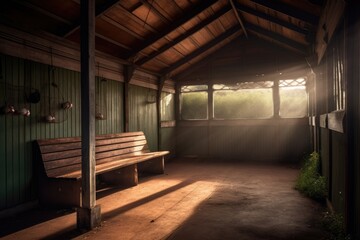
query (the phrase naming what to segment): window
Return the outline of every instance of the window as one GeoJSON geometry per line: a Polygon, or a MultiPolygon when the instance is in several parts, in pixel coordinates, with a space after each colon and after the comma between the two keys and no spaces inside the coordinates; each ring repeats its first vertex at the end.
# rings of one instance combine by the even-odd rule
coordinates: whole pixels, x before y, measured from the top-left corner
{"type": "Polygon", "coordinates": [[[180,101],[180,105],[181,119],[188,120],[204,120],[208,118],[208,85],[193,85],[191,86],[182,86],[181,88],[180,101]]]}
{"type": "Polygon", "coordinates": [[[273,82],[269,81],[264,82],[249,82],[239,83],[232,85],[216,84],[213,86],[214,92],[214,118],[219,119],[239,119],[262,118],[269,118],[273,116],[273,101],[272,90],[273,82]]]}
{"type": "Polygon", "coordinates": [[[306,80],[303,78],[294,79],[282,80],[279,81],[279,86],[280,108],[279,113],[280,117],[285,118],[299,118],[307,116],[308,108],[308,98],[306,90],[306,80]]]}

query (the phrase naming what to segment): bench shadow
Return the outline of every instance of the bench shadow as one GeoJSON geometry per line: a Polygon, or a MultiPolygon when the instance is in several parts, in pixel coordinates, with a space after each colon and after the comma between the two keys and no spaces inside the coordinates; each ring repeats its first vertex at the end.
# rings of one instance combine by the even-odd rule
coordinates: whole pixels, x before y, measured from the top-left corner
{"type": "MultiPolygon", "coordinates": [[[[18,216],[14,216],[9,219],[4,219],[0,221],[1,226],[5,226],[5,228],[1,228],[0,233],[0,238],[5,236],[45,222],[54,219],[64,216],[65,215],[72,214],[76,211],[73,209],[58,209],[38,208],[18,216]]],[[[118,215],[152,201],[191,184],[195,181],[190,181],[181,182],[175,185],[138,200],[130,203],[118,208],[108,212],[102,214],[102,220],[108,220],[118,215]]],[[[48,240],[65,239],[70,239],[75,238],[87,232],[85,231],[81,231],[76,228],[76,226],[72,226],[61,230],[49,235],[44,239],[48,240]]],[[[113,188],[105,189],[97,193],[97,198],[101,198],[110,195],[119,191],[126,188],[113,188]]],[[[146,181],[153,179],[150,177],[142,180],[146,181]]]]}
{"type": "Polygon", "coordinates": [[[39,206],[39,207],[23,213],[14,215],[0,220],[0,238],[16,232],[51,220],[70,214],[74,213],[76,211],[73,209],[52,209],[39,206]]]}

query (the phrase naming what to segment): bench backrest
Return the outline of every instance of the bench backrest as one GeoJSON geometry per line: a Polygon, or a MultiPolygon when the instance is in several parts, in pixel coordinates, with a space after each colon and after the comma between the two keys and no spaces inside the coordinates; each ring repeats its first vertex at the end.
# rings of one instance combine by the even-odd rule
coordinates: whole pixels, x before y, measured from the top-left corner
{"type": "MultiPolygon", "coordinates": [[[[74,137],[72,138],[61,138],[53,139],[35,140],[39,148],[46,175],[49,177],[56,177],[71,172],[81,170],[81,137],[74,137]]],[[[140,155],[149,151],[146,139],[143,132],[130,132],[124,133],[101,135],[96,137],[96,164],[98,164],[113,161],[132,156],[140,155]]]]}

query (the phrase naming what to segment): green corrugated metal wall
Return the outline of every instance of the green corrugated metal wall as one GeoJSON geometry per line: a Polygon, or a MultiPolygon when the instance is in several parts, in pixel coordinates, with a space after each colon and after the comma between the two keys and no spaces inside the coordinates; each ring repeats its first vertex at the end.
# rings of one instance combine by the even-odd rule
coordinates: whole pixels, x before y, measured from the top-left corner
{"type": "Polygon", "coordinates": [[[171,93],[163,92],[161,94],[161,121],[171,121],[175,120],[175,95],[171,93]]]}
{"type": "MultiPolygon", "coordinates": [[[[175,126],[172,127],[165,127],[161,128],[161,145],[160,143],[161,149],[159,150],[166,150],[170,151],[170,156],[167,158],[171,158],[175,157],[176,151],[176,130],[175,126]]],[[[161,97],[161,121],[175,121],[175,94],[170,93],[162,92],[161,97]]]]}
{"type": "Polygon", "coordinates": [[[332,153],[332,168],[331,172],[332,176],[331,175],[332,180],[331,199],[332,204],[336,212],[340,213],[345,214],[345,199],[346,195],[345,190],[345,184],[346,174],[345,170],[346,158],[346,151],[347,147],[345,143],[346,139],[346,135],[342,133],[334,132],[333,130],[332,135],[332,147],[331,145],[332,153]]]}
{"type": "Polygon", "coordinates": [[[156,106],[156,102],[148,102],[156,96],[156,90],[149,89],[137,86],[131,85],[129,87],[129,108],[130,112],[129,117],[129,131],[142,131],[144,132],[148,142],[148,145],[151,151],[155,151],[158,150],[158,127],[156,106]]]}
{"type": "MultiPolygon", "coordinates": [[[[59,68],[55,68],[53,79],[65,100],[70,100],[75,106],[68,111],[66,120],[59,123],[47,123],[39,121],[39,116],[47,100],[42,99],[38,104],[30,104],[31,115],[28,119],[22,116],[0,115],[0,210],[15,206],[22,203],[36,199],[36,179],[33,173],[32,146],[32,140],[37,139],[63,137],[80,136],[81,127],[80,110],[80,73],[59,68]]],[[[45,96],[49,91],[53,91],[50,95],[60,93],[49,89],[49,66],[9,56],[0,55],[2,76],[1,80],[0,97],[1,105],[4,105],[5,98],[11,98],[10,93],[15,93],[16,101],[21,105],[24,103],[22,89],[34,88],[39,89],[42,96],[45,96]],[[10,89],[20,89],[20,91],[13,91],[10,89]]],[[[106,100],[108,107],[107,116],[107,120],[97,120],[96,125],[96,130],[97,134],[113,133],[123,131],[123,104],[122,106],[123,87],[122,83],[113,81],[107,80],[104,87],[107,89],[106,100]]]]}

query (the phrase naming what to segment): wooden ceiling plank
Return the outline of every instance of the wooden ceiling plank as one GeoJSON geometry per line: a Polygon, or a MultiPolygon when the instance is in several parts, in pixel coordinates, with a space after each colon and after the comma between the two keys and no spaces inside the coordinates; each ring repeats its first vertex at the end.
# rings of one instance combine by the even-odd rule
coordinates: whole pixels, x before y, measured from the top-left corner
{"type": "Polygon", "coordinates": [[[197,49],[188,55],[183,58],[164,70],[161,74],[162,75],[170,74],[172,71],[178,68],[188,62],[192,59],[203,53],[213,47],[220,43],[224,40],[230,37],[234,34],[240,30],[238,26],[238,24],[216,38],[207,43],[203,46],[197,49]]]}
{"type": "Polygon", "coordinates": [[[58,21],[71,26],[73,23],[70,21],[52,13],[46,10],[28,2],[24,1],[17,0],[13,0],[16,4],[21,5],[25,7],[35,11],[51,18],[58,21]]]}
{"type": "Polygon", "coordinates": [[[115,7],[121,10],[125,15],[133,20],[140,25],[144,26],[146,29],[155,33],[157,32],[157,30],[153,28],[153,27],[146,23],[135,15],[130,12],[124,8],[124,7],[119,4],[118,3],[115,7]]]}
{"type": "Polygon", "coordinates": [[[153,59],[167,50],[172,47],[176,45],[190,36],[202,29],[206,26],[219,18],[228,12],[231,8],[228,6],[226,6],[216,13],[203,21],[200,24],[196,25],[190,29],[184,34],[179,36],[172,41],[167,44],[166,44],[156,51],[155,51],[148,56],[144,58],[139,60],[139,61],[135,63],[140,66],[149,61],[153,59]]]}
{"type": "Polygon", "coordinates": [[[156,8],[155,7],[153,3],[150,3],[146,0],[140,0],[141,3],[149,8],[150,10],[151,11],[156,15],[164,22],[168,24],[172,23],[171,22],[170,20],[165,17],[163,13],[162,13],[156,8]]]}
{"type": "Polygon", "coordinates": [[[135,57],[139,52],[150,46],[160,39],[165,37],[167,35],[175,30],[188,21],[195,17],[200,13],[218,1],[219,0],[210,0],[206,1],[203,1],[193,8],[187,12],[185,16],[178,18],[170,24],[167,28],[152,36],[145,40],[142,45],[132,52],[129,58],[131,59],[135,57]]]}
{"type": "Polygon", "coordinates": [[[247,39],[248,37],[248,35],[245,27],[243,23],[243,21],[240,16],[238,11],[234,4],[233,0],[229,0],[229,1],[234,12],[235,16],[243,31],[247,39]]]}
{"type": "Polygon", "coordinates": [[[266,7],[289,16],[292,17],[296,18],[300,20],[311,24],[315,26],[318,24],[318,17],[314,15],[285,4],[278,0],[274,0],[270,1],[266,0],[250,0],[255,3],[266,7]]]}
{"type": "Polygon", "coordinates": [[[110,18],[105,15],[102,15],[101,18],[102,19],[108,23],[111,24],[116,27],[128,33],[134,37],[140,40],[144,40],[144,38],[138,34],[134,32],[122,25],[116,21],[110,18]]]}
{"type": "Polygon", "coordinates": [[[95,35],[100,38],[113,44],[125,49],[130,51],[131,49],[131,48],[125,45],[113,40],[114,39],[111,39],[101,34],[97,33],[95,35]]]}
{"type": "Polygon", "coordinates": [[[302,34],[306,35],[310,32],[309,31],[298,26],[290,23],[291,22],[284,21],[282,20],[267,14],[256,10],[236,2],[235,5],[238,10],[248,13],[255,16],[269,21],[284,27],[302,34]]]}
{"type": "MultiPolygon", "coordinates": [[[[118,4],[119,4],[120,1],[118,0],[108,0],[110,1],[105,1],[107,2],[103,5],[95,9],[95,17],[98,18],[105,14],[111,9],[118,4]]],[[[76,31],[80,28],[80,21],[77,22],[71,26],[67,32],[63,34],[64,39],[76,31]]]]}
{"type": "Polygon", "coordinates": [[[283,36],[279,34],[265,29],[253,24],[247,23],[245,25],[248,30],[251,30],[261,35],[263,35],[270,38],[275,40],[292,48],[297,50],[302,53],[305,54],[307,53],[307,46],[293,40],[286,38],[283,36]]]}

